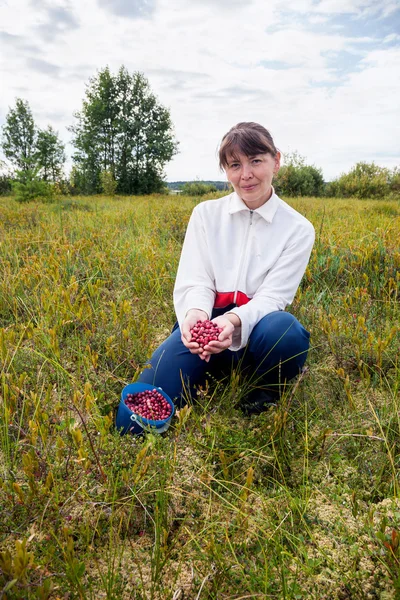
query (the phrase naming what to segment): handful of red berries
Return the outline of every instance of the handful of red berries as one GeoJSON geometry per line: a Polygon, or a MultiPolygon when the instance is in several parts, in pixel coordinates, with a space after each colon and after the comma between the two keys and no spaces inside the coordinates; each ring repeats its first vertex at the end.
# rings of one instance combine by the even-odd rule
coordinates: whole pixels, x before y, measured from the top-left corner
{"type": "Polygon", "coordinates": [[[128,393],[125,399],[125,404],[130,410],[138,415],[150,420],[164,420],[170,417],[172,410],[171,406],[161,393],[154,388],[153,390],[146,390],[142,392],[133,393],[128,393]]]}
{"type": "Polygon", "coordinates": [[[222,328],[219,327],[214,323],[208,320],[203,321],[199,320],[190,331],[191,335],[191,341],[197,342],[202,350],[211,340],[218,340],[218,335],[222,332],[222,328]]]}

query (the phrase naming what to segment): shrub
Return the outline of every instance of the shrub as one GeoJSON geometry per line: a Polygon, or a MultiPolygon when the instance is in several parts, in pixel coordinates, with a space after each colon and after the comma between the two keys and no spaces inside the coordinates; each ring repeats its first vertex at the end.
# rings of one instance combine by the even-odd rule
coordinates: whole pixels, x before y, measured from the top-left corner
{"type": "Polygon", "coordinates": [[[54,187],[54,191],[56,195],[58,195],[67,196],[72,194],[72,187],[68,179],[63,178],[56,182],[53,187],[54,187]]]}
{"type": "Polygon", "coordinates": [[[47,201],[53,200],[53,189],[51,185],[38,177],[38,169],[29,169],[25,171],[16,171],[16,179],[12,184],[12,189],[15,195],[17,201],[22,203],[40,199],[47,201]]]}
{"type": "Polygon", "coordinates": [[[0,196],[3,195],[8,195],[11,193],[12,189],[12,181],[10,177],[4,174],[0,174],[0,196]]]}
{"type": "Polygon", "coordinates": [[[400,187],[400,177],[398,171],[395,169],[392,174],[389,169],[379,166],[374,163],[359,162],[347,173],[342,174],[338,179],[330,183],[327,190],[327,194],[337,197],[352,197],[363,198],[384,197],[388,196],[391,191],[391,181],[394,190],[400,187]]]}
{"type": "Polygon", "coordinates": [[[100,173],[85,169],[81,166],[73,165],[69,178],[69,187],[71,195],[86,195],[94,193],[101,193],[100,173]]]}
{"type": "Polygon", "coordinates": [[[314,166],[305,164],[305,159],[295,152],[285,157],[286,164],[282,166],[278,173],[274,178],[274,186],[277,193],[282,195],[291,196],[319,196],[323,195],[324,189],[324,183],[322,171],[314,166]]]}
{"type": "Polygon", "coordinates": [[[0,195],[7,195],[11,193],[12,189],[12,176],[7,172],[7,166],[4,161],[0,160],[0,195]]]}
{"type": "Polygon", "coordinates": [[[400,169],[399,167],[395,167],[390,173],[389,178],[389,188],[391,193],[395,195],[400,195],[400,169]]]}
{"type": "Polygon", "coordinates": [[[116,192],[117,185],[118,185],[114,177],[113,173],[109,170],[105,170],[100,173],[101,186],[103,193],[108,196],[114,196],[116,192]]]}
{"type": "Polygon", "coordinates": [[[217,190],[216,186],[212,184],[206,184],[199,182],[188,182],[183,185],[182,189],[182,193],[191,196],[201,196],[207,194],[216,192],[217,190]]]}

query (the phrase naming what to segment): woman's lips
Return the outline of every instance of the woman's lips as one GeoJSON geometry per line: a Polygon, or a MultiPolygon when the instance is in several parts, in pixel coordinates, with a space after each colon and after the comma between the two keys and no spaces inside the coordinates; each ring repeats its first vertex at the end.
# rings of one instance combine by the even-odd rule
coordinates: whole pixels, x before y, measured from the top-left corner
{"type": "Polygon", "coordinates": [[[250,191],[255,188],[257,184],[253,184],[255,185],[247,186],[242,186],[242,189],[245,191],[250,191]]]}

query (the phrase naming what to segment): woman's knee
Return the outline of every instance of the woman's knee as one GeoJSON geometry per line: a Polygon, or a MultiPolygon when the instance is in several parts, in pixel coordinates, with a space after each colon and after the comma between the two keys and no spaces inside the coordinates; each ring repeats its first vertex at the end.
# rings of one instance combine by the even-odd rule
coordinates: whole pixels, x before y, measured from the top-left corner
{"type": "Polygon", "coordinates": [[[285,356],[288,358],[295,355],[304,355],[304,360],[309,347],[309,342],[310,334],[292,314],[284,311],[276,311],[269,314],[259,321],[255,327],[250,337],[249,344],[255,352],[264,354],[275,350],[279,351],[280,357],[285,356]]]}
{"type": "Polygon", "coordinates": [[[267,383],[280,384],[293,378],[300,373],[307,357],[310,334],[292,314],[281,311],[268,314],[261,320],[254,329],[250,337],[248,350],[250,354],[249,359],[258,375],[266,379],[267,383]]]}

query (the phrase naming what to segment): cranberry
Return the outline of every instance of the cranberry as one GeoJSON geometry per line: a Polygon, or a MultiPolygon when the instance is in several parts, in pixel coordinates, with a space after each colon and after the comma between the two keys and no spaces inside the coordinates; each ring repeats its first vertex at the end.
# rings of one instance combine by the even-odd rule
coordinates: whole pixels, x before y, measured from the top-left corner
{"type": "Polygon", "coordinates": [[[196,341],[202,350],[210,341],[214,340],[218,340],[219,335],[222,331],[222,328],[220,328],[213,322],[208,320],[202,321],[198,320],[194,327],[190,330],[191,336],[191,341],[196,341]]]}
{"type": "Polygon", "coordinates": [[[142,392],[132,393],[127,394],[125,400],[125,404],[131,411],[140,416],[150,420],[163,420],[168,418],[171,416],[172,410],[170,405],[160,392],[158,392],[155,388],[152,390],[146,390],[142,392]]]}

